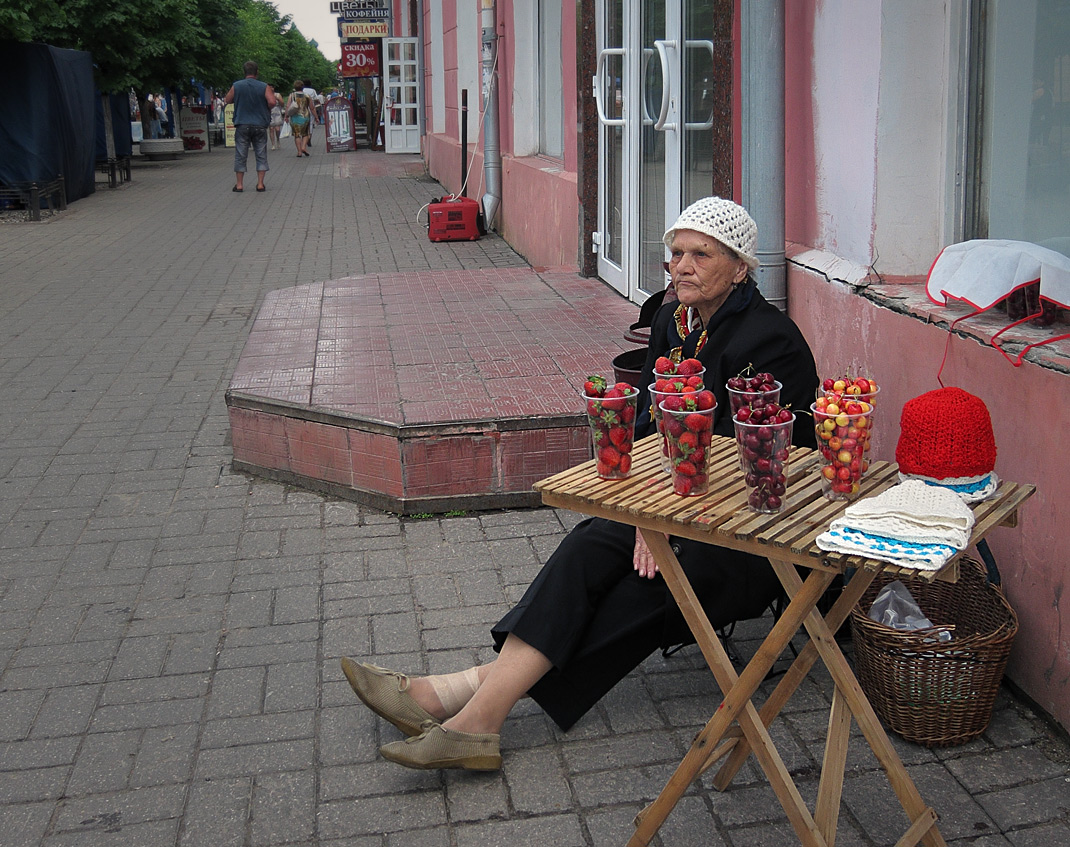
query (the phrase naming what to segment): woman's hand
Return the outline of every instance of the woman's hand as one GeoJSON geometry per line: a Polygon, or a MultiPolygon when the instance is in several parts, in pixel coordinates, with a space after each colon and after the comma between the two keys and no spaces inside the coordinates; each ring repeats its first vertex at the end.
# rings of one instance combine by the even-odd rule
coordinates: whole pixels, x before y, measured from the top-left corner
{"type": "Polygon", "coordinates": [[[645,577],[652,580],[658,573],[658,567],[649,548],[646,543],[642,533],[637,529],[636,534],[635,547],[633,555],[633,567],[638,573],[640,577],[645,577]]]}

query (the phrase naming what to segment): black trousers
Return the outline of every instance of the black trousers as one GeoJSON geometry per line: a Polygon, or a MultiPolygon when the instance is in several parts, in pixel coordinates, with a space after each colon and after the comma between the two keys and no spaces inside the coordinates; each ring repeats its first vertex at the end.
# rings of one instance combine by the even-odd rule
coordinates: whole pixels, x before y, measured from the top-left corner
{"type": "MultiPolygon", "coordinates": [[[[642,578],[633,569],[635,527],[600,519],[588,519],[577,526],[562,542],[513,609],[491,631],[498,651],[510,632],[544,654],[554,666],[529,692],[531,696],[562,729],[566,731],[618,682],[658,648],[695,641],[662,576],[642,578]]],[[[715,629],[735,621],[761,616],[782,589],[766,559],[684,539],[671,538],[672,547],[715,629]]]]}

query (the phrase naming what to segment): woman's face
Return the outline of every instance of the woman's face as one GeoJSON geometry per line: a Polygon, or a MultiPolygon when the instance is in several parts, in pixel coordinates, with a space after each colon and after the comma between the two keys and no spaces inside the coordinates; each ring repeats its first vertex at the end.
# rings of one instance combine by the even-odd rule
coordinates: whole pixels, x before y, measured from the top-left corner
{"type": "Polygon", "coordinates": [[[684,305],[696,308],[705,324],[725,301],[734,286],[747,276],[748,265],[713,237],[691,230],[678,230],[673,237],[669,269],[679,301],[684,305]]]}

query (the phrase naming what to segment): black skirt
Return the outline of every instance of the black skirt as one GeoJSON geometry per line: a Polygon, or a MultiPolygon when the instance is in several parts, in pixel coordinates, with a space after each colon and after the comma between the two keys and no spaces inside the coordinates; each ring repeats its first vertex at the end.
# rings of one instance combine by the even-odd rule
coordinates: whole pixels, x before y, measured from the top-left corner
{"type": "MultiPolygon", "coordinates": [[[[530,695],[563,730],[567,730],[611,688],[657,649],[695,641],[661,574],[652,579],[639,576],[633,566],[635,527],[595,518],[582,522],[564,539],[517,604],[491,631],[498,651],[510,632],[545,655],[554,667],[530,690],[530,695]]],[[[712,625],[717,629],[734,621],[761,616],[782,590],[766,558],[683,539],[671,538],[673,548],[712,625]]]]}

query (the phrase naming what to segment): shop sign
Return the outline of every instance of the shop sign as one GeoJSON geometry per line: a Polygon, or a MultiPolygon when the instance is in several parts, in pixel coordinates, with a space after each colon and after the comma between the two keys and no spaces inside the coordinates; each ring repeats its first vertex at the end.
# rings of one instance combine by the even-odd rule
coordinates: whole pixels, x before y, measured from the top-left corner
{"type": "Polygon", "coordinates": [[[354,117],[352,105],[348,98],[341,96],[331,98],[325,106],[326,142],[328,152],[356,151],[354,127],[354,117]]]}
{"type": "Polygon", "coordinates": [[[380,72],[378,45],[376,41],[364,40],[342,44],[341,74],[343,78],[362,78],[379,76],[380,72]]]}
{"type": "Polygon", "coordinates": [[[344,42],[366,38],[380,38],[389,36],[389,21],[346,21],[339,19],[338,24],[339,37],[344,42]]]}
{"type": "Polygon", "coordinates": [[[343,15],[347,12],[369,10],[385,10],[389,15],[390,0],[333,0],[330,3],[330,12],[334,14],[343,15]]]}
{"type": "Polygon", "coordinates": [[[207,152],[209,148],[208,139],[208,106],[198,104],[184,108],[180,111],[179,128],[185,152],[207,152]]]}

